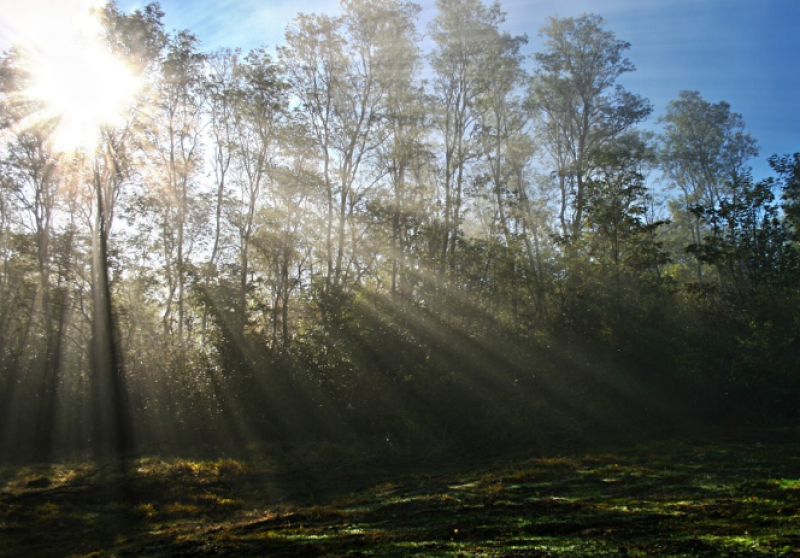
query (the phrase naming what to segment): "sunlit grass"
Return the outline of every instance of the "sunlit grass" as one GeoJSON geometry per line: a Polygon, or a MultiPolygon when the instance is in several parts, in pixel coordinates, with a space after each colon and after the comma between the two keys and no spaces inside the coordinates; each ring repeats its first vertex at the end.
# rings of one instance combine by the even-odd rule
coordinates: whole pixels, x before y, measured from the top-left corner
{"type": "Polygon", "coordinates": [[[480,556],[496,558],[510,556],[597,557],[610,555],[684,557],[753,553],[760,556],[790,556],[800,545],[800,482],[794,478],[800,450],[796,443],[769,445],[653,444],[619,452],[503,461],[453,472],[438,469],[408,477],[399,469],[377,469],[365,461],[345,471],[320,468],[317,460],[302,468],[281,468],[266,460],[154,458],[138,459],[124,480],[113,466],[93,469],[85,464],[1,470],[5,483],[0,494],[0,531],[13,555],[59,556],[46,548],[70,548],[69,555],[97,557],[191,555],[212,550],[215,556],[270,555],[367,555],[389,557],[414,556],[480,556]]]}
{"type": "Polygon", "coordinates": [[[203,460],[181,459],[165,460],[157,458],[142,459],[136,469],[139,474],[152,476],[163,475],[188,475],[203,478],[209,478],[230,475],[244,474],[252,465],[236,459],[226,458],[211,460],[203,460]]]}
{"type": "Polygon", "coordinates": [[[152,503],[144,503],[138,505],[134,507],[135,512],[140,514],[144,516],[149,519],[154,518],[157,514],[155,507],[152,503]]]}

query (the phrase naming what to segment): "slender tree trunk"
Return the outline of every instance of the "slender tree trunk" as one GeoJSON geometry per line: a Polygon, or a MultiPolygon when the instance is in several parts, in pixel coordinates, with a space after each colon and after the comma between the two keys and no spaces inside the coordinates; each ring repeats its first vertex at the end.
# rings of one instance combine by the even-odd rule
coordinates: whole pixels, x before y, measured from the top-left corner
{"type": "Polygon", "coordinates": [[[404,211],[404,197],[405,167],[403,163],[396,161],[393,180],[394,186],[394,205],[392,213],[392,227],[391,248],[392,260],[391,291],[392,297],[396,299],[398,294],[398,290],[399,276],[402,272],[403,264],[402,260],[405,250],[401,240],[401,216],[404,211]]]}
{"type": "Polygon", "coordinates": [[[238,315],[237,326],[243,334],[247,323],[247,291],[249,268],[249,234],[245,232],[242,236],[241,241],[242,243],[240,255],[240,269],[238,301],[238,315]]]}
{"type": "Polygon", "coordinates": [[[343,268],[343,262],[346,237],[347,209],[347,205],[349,194],[349,181],[347,177],[349,172],[349,165],[347,163],[342,170],[341,187],[341,192],[339,201],[338,216],[337,244],[336,251],[336,261],[334,275],[334,286],[340,286],[342,280],[343,268]]]}
{"type": "Polygon", "coordinates": [[[291,289],[289,278],[290,251],[288,247],[284,247],[283,254],[283,260],[281,268],[282,303],[281,308],[282,345],[286,348],[289,344],[289,301],[291,289]]]}
{"type": "Polygon", "coordinates": [[[94,182],[97,206],[93,240],[93,293],[94,297],[92,359],[93,365],[94,416],[95,450],[103,453],[110,451],[120,457],[128,455],[134,446],[133,431],[123,365],[118,340],[118,333],[113,314],[108,261],[108,236],[104,190],[98,170],[94,170],[94,182]]]}

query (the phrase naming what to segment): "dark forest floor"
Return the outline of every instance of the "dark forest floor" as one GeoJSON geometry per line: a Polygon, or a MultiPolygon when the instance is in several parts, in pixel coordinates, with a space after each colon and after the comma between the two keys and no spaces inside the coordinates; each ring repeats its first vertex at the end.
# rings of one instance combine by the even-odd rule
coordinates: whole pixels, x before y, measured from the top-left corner
{"type": "Polygon", "coordinates": [[[415,464],[309,458],[292,464],[228,459],[202,460],[148,458],[104,465],[84,464],[0,468],[0,557],[115,557],[382,556],[559,557],[800,556],[800,434],[787,431],[749,442],[658,442],[608,452],[568,453],[558,457],[506,458],[480,464],[462,462],[415,464]]]}

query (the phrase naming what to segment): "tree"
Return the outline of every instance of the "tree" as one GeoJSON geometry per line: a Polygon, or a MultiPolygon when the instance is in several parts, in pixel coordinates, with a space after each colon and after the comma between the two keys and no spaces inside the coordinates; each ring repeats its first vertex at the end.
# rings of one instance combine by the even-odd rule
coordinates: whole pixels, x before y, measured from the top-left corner
{"type": "Polygon", "coordinates": [[[642,246],[648,246],[647,251],[659,246],[651,230],[666,223],[662,221],[648,221],[648,209],[651,195],[645,184],[645,174],[655,164],[655,153],[651,138],[642,133],[628,133],[595,154],[593,163],[597,168],[596,174],[588,183],[585,228],[591,233],[589,257],[599,263],[608,264],[615,268],[624,266],[651,274],[655,278],[660,277],[661,256],[655,251],[651,257],[643,257],[642,246]]]}
{"type": "MultiPolygon", "coordinates": [[[[24,89],[20,89],[7,122],[15,122],[15,147],[9,148],[7,161],[14,170],[7,175],[15,190],[23,194],[23,205],[32,211],[40,283],[37,313],[45,327],[35,335],[44,341],[43,347],[28,345],[29,361],[43,363],[43,370],[29,369],[35,382],[41,380],[36,393],[38,404],[34,442],[39,457],[47,457],[52,449],[56,417],[57,389],[63,385],[64,360],[70,353],[90,356],[92,429],[96,450],[126,452],[132,446],[132,425],[129,419],[124,372],[111,297],[111,280],[109,274],[109,242],[114,214],[122,184],[128,177],[132,120],[117,129],[94,130],[98,137],[97,145],[66,154],[54,149],[51,135],[59,125],[58,118],[48,119],[37,103],[26,98],[24,89]],[[82,276],[80,255],[83,232],[80,228],[82,216],[86,217],[92,243],[89,274],[82,276]],[[87,347],[68,347],[68,341],[81,338],[86,329],[79,320],[72,321],[73,310],[82,310],[91,326],[87,347]],[[91,290],[91,302],[84,300],[80,285],[82,278],[91,290]],[[29,118],[20,119],[24,111],[29,118]]],[[[125,17],[111,2],[97,13],[101,22],[103,45],[138,71],[147,65],[149,51],[142,47],[141,39],[150,33],[156,42],[162,14],[154,4],[125,17]]],[[[30,387],[31,377],[20,383],[30,387]]]]}
{"type": "Polygon", "coordinates": [[[770,167],[778,174],[777,180],[772,180],[772,186],[779,186],[782,191],[782,209],[793,235],[793,241],[800,244],[800,153],[781,156],[773,155],[769,160],[770,167]]]}
{"type": "Polygon", "coordinates": [[[0,54],[0,133],[10,130],[38,109],[36,102],[26,97],[23,93],[27,79],[27,74],[24,62],[24,58],[17,49],[12,48],[8,52],[0,54]]]}
{"type": "Polygon", "coordinates": [[[32,440],[37,456],[44,459],[50,456],[56,391],[61,365],[59,348],[63,338],[66,313],[65,299],[57,294],[54,284],[60,283],[53,247],[58,241],[59,190],[63,188],[58,156],[48,139],[57,123],[53,119],[37,120],[31,117],[39,111],[38,103],[26,100],[22,94],[28,77],[23,65],[23,58],[13,51],[2,58],[0,69],[0,131],[4,128],[3,139],[7,140],[0,161],[0,208],[2,223],[1,233],[4,264],[0,273],[0,295],[4,306],[19,313],[16,317],[7,312],[0,322],[0,384],[4,393],[0,400],[0,437],[9,416],[15,411],[10,398],[27,373],[33,377],[38,389],[32,440]],[[18,276],[12,269],[10,258],[18,259],[22,271],[30,256],[36,264],[18,276]],[[14,220],[19,229],[12,232],[14,220]],[[27,283],[33,288],[20,290],[27,283]]]}
{"type": "Polygon", "coordinates": [[[662,275],[662,267],[670,261],[670,255],[664,248],[657,232],[666,222],[652,219],[648,209],[651,202],[651,194],[646,186],[646,173],[654,166],[655,156],[650,134],[631,131],[617,138],[592,155],[593,176],[586,181],[586,202],[583,231],[579,241],[572,240],[572,246],[577,256],[570,261],[570,272],[560,290],[561,315],[571,331],[584,335],[600,335],[604,341],[618,347],[621,342],[629,343],[632,335],[654,321],[651,317],[663,307],[666,294],[671,292],[670,281],[662,275]]]}
{"type": "Polygon", "coordinates": [[[215,275],[224,249],[223,216],[226,205],[226,195],[229,184],[231,168],[236,153],[235,127],[239,117],[237,109],[237,67],[241,63],[239,51],[222,50],[209,57],[208,62],[209,73],[207,82],[208,98],[209,129],[211,136],[211,147],[213,151],[212,164],[214,179],[214,197],[213,202],[214,214],[213,239],[208,264],[210,268],[206,274],[206,287],[212,275],[215,275]]]}
{"type": "MultiPolygon", "coordinates": [[[[388,181],[388,199],[384,200],[377,195],[371,198],[371,209],[388,218],[390,230],[388,240],[389,259],[391,263],[389,289],[393,296],[407,294],[409,282],[407,267],[411,221],[421,210],[421,188],[417,180],[429,160],[426,126],[428,118],[424,104],[425,100],[424,90],[417,77],[421,71],[422,60],[418,43],[420,39],[414,24],[420,10],[418,5],[407,2],[386,3],[370,17],[376,28],[375,39],[379,45],[377,68],[377,79],[383,95],[381,112],[382,118],[376,131],[382,138],[376,153],[376,168],[388,181]]],[[[371,25],[367,20],[362,26],[371,25]]]]}
{"type": "Polygon", "coordinates": [[[736,411],[753,406],[768,405],[770,417],[796,417],[798,347],[796,340],[799,334],[797,316],[800,309],[800,291],[797,278],[800,274],[800,254],[791,217],[794,200],[791,193],[797,157],[770,157],[770,164],[778,176],[754,183],[749,173],[741,176],[736,184],[727,185],[736,194],[723,197],[714,208],[696,204],[692,210],[701,224],[704,235],[700,243],[690,245],[687,250],[712,272],[688,285],[686,298],[692,308],[692,317],[696,322],[694,334],[699,339],[697,360],[701,362],[709,355],[716,361],[708,367],[714,371],[716,386],[724,386],[732,402],[741,406],[736,411]],[[782,188],[784,195],[780,203],[774,194],[782,188]]]}
{"type": "Polygon", "coordinates": [[[372,0],[354,0],[343,3],[343,16],[339,17],[300,15],[286,33],[287,44],[279,49],[280,57],[285,66],[292,93],[300,105],[296,116],[320,155],[326,210],[324,219],[326,272],[324,286],[326,293],[337,291],[356,281],[359,273],[354,273],[355,252],[352,245],[359,239],[355,215],[373,181],[365,169],[375,164],[376,151],[384,138],[378,131],[386,92],[379,76],[390,58],[386,52],[393,47],[382,38],[380,31],[390,25],[393,17],[396,22],[413,15],[412,5],[403,3],[389,4],[372,0]]]}
{"type": "Polygon", "coordinates": [[[230,208],[228,218],[238,233],[239,249],[239,303],[237,309],[239,327],[243,330],[247,322],[247,297],[250,275],[250,250],[260,198],[272,182],[276,188],[274,176],[278,154],[278,147],[287,107],[286,86],[280,78],[271,57],[262,49],[251,52],[234,70],[233,81],[227,93],[235,99],[232,135],[234,141],[233,182],[239,188],[237,203],[230,208]]]}
{"type": "MultiPolygon", "coordinates": [[[[705,101],[697,91],[682,91],[677,100],[670,102],[664,115],[658,119],[665,129],[660,136],[659,157],[662,169],[671,186],[679,190],[681,197],[672,205],[676,223],[683,224],[683,235],[679,235],[685,245],[701,243],[705,233],[699,214],[691,211],[694,206],[702,206],[707,209],[718,209],[722,200],[735,198],[738,194],[736,190],[748,173],[747,161],[758,154],[756,140],[746,132],[742,116],[730,111],[730,105],[723,101],[713,104],[705,101]]],[[[695,272],[698,279],[702,278],[702,262],[697,259],[695,272]]]]}
{"type": "Polygon", "coordinates": [[[302,284],[303,278],[308,272],[307,264],[311,247],[308,237],[311,226],[309,202],[312,192],[317,185],[318,176],[308,169],[308,161],[295,152],[291,166],[279,166],[272,170],[273,186],[266,202],[260,206],[254,218],[254,233],[251,240],[254,248],[254,261],[260,271],[252,291],[256,308],[261,309],[260,330],[264,331],[273,347],[289,348],[293,330],[298,326],[290,321],[291,309],[294,305],[294,298],[302,284]]]}
{"type": "MultiPolygon", "coordinates": [[[[48,125],[32,127],[16,135],[15,141],[7,146],[7,159],[3,162],[5,178],[10,181],[24,214],[23,219],[29,223],[37,261],[38,280],[34,302],[30,309],[29,326],[27,330],[33,335],[25,341],[38,363],[33,370],[41,376],[41,387],[35,445],[38,456],[44,458],[49,457],[57,384],[61,370],[60,347],[63,336],[68,305],[62,297],[57,297],[53,287],[53,257],[52,250],[58,235],[56,222],[60,195],[59,189],[63,188],[58,158],[48,141],[48,125]]],[[[72,246],[66,246],[68,252],[72,246]]]]}
{"type": "Polygon", "coordinates": [[[436,0],[437,16],[430,25],[429,32],[436,45],[429,58],[434,73],[433,86],[437,104],[435,121],[443,144],[444,156],[441,180],[443,192],[442,227],[438,258],[441,272],[456,265],[454,256],[459,236],[468,162],[477,155],[469,141],[479,117],[477,99],[490,88],[489,80],[484,79],[496,61],[491,54],[498,54],[497,43],[503,41],[514,44],[509,38],[501,36],[498,27],[505,19],[498,2],[486,6],[478,0],[436,0]]]}
{"type": "MultiPolygon", "coordinates": [[[[107,125],[99,131],[100,139],[95,150],[86,154],[87,177],[94,201],[91,213],[92,253],[91,266],[92,306],[91,363],[92,373],[92,400],[94,449],[101,452],[112,451],[119,456],[126,456],[134,447],[134,431],[128,381],[126,376],[118,317],[113,304],[109,253],[109,243],[116,210],[124,186],[133,180],[137,142],[134,138],[141,124],[136,117],[142,114],[131,106],[124,125],[114,128],[107,125]]],[[[156,4],[150,4],[142,11],[138,10],[130,15],[121,14],[113,3],[109,3],[101,14],[106,45],[114,54],[123,58],[138,72],[145,73],[151,71],[165,41],[161,19],[164,15],[156,4]]]]}
{"type": "Polygon", "coordinates": [[[150,190],[145,195],[160,214],[161,228],[160,248],[166,282],[165,307],[163,318],[165,341],[175,341],[182,359],[186,340],[185,329],[187,322],[186,302],[187,276],[194,237],[190,232],[190,227],[203,228],[197,220],[203,218],[202,212],[194,211],[194,204],[199,201],[193,194],[203,162],[202,145],[203,117],[207,93],[205,86],[205,67],[206,55],[199,51],[196,37],[189,32],[183,31],[168,38],[163,51],[153,105],[147,130],[147,155],[155,171],[150,190]]]}
{"type": "Polygon", "coordinates": [[[342,20],[328,16],[306,15],[300,14],[286,33],[286,46],[279,48],[280,59],[285,66],[292,93],[299,103],[299,110],[294,114],[319,154],[325,204],[324,230],[325,272],[324,283],[326,292],[334,285],[335,248],[334,244],[335,208],[335,175],[336,155],[335,142],[337,127],[334,105],[337,86],[346,82],[342,75],[345,63],[342,51],[344,40],[340,32],[342,20]]]}
{"type": "MultiPolygon", "coordinates": [[[[784,198],[784,205],[777,202],[774,192],[776,181],[772,178],[754,184],[749,174],[741,177],[733,188],[737,196],[722,198],[716,206],[695,205],[692,210],[707,230],[700,243],[690,245],[687,250],[696,256],[700,262],[713,266],[717,275],[717,287],[726,298],[741,303],[764,294],[795,291],[797,286],[797,274],[800,270],[800,256],[797,245],[793,241],[794,225],[790,219],[792,201],[790,195],[784,198]]],[[[781,160],[773,157],[769,162],[781,179],[787,177],[781,160]]]]}
{"type": "MultiPolygon", "coordinates": [[[[529,76],[523,70],[520,49],[527,41],[525,36],[511,37],[503,32],[488,47],[488,58],[494,62],[481,77],[485,83],[476,101],[478,116],[474,135],[478,157],[473,182],[480,194],[488,197],[488,237],[495,240],[486,256],[497,261],[497,265],[505,270],[508,279],[497,278],[499,283],[508,283],[510,301],[516,315],[522,293],[541,279],[541,269],[535,229],[531,227],[529,206],[527,202],[529,164],[535,148],[529,134],[530,116],[521,94],[529,76]],[[520,281],[521,277],[528,277],[528,281],[520,281]]],[[[541,301],[538,290],[534,302],[538,307],[541,301]]]]}
{"type": "Polygon", "coordinates": [[[623,54],[631,45],[616,38],[614,33],[603,28],[604,20],[597,15],[584,15],[577,18],[551,18],[540,31],[545,47],[544,52],[534,54],[535,66],[530,95],[531,106],[538,114],[538,131],[554,168],[553,175],[558,189],[559,203],[558,214],[562,237],[578,240],[582,231],[587,192],[586,182],[594,170],[592,154],[648,117],[652,109],[648,101],[626,90],[615,82],[623,75],[636,69],[623,54]]]}
{"type": "Polygon", "coordinates": [[[511,227],[507,216],[509,200],[513,200],[515,190],[524,186],[518,183],[519,167],[524,167],[527,162],[524,155],[529,155],[531,150],[525,147],[528,117],[519,96],[519,89],[527,79],[521,67],[522,58],[519,48],[528,40],[524,37],[513,37],[503,34],[491,46],[487,57],[495,62],[483,76],[486,84],[476,102],[478,109],[478,120],[476,133],[477,149],[485,170],[498,219],[499,229],[507,246],[511,247],[511,227]]]}

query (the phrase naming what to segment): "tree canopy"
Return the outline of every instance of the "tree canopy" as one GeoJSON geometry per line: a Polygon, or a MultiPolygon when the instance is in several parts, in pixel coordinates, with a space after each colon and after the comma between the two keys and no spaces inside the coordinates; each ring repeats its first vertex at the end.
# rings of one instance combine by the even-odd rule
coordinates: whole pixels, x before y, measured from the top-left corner
{"type": "Polygon", "coordinates": [[[647,132],[641,126],[652,114],[651,103],[618,83],[636,67],[625,56],[630,47],[593,14],[542,21],[540,52],[528,52],[527,37],[508,34],[501,5],[473,0],[439,0],[422,47],[418,5],[407,1],[347,0],[338,14],[300,14],[287,26],[285,43],[274,49],[204,51],[192,30],[166,31],[158,3],[125,14],[113,1],[99,12],[103,48],[136,75],[139,85],[120,118],[97,126],[92,146],[64,149],[55,139],[67,116],[48,112],[28,88],[33,63],[20,48],[0,57],[0,451],[4,456],[45,459],[73,452],[127,452],[160,443],[176,451],[241,451],[257,445],[334,441],[388,451],[451,443],[475,446],[604,436],[649,424],[655,432],[684,425],[797,420],[800,358],[800,154],[772,155],[773,176],[754,182],[748,164],[759,152],[742,116],[723,101],[709,102],[696,91],[681,91],[647,132]]]}

